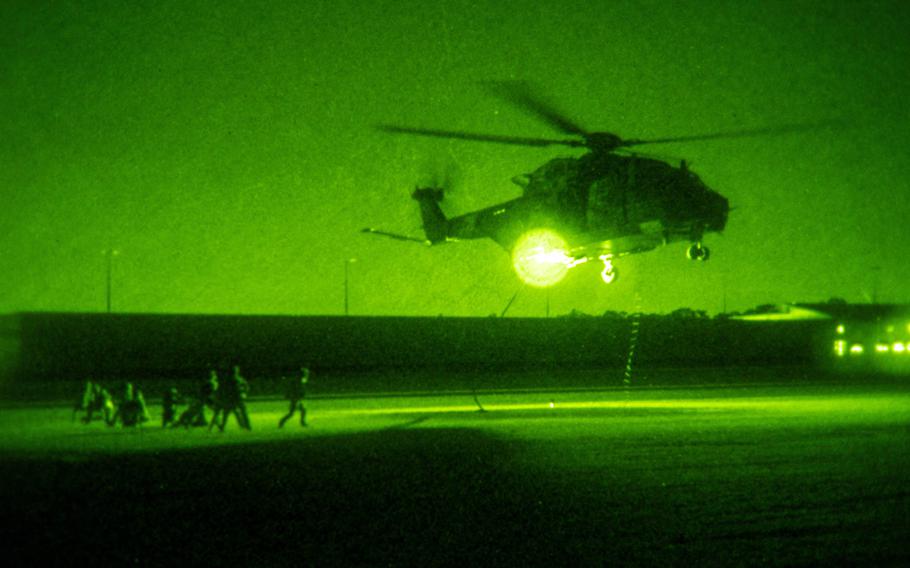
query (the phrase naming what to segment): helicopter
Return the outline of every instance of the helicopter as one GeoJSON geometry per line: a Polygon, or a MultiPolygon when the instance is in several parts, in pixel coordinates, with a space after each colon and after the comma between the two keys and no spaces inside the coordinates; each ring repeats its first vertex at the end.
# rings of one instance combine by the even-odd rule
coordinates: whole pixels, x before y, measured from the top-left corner
{"type": "Polygon", "coordinates": [[[623,256],[645,252],[675,242],[687,242],[686,257],[693,261],[708,261],[711,252],[703,241],[707,234],[723,232],[730,210],[728,199],[706,186],[682,159],[676,167],[664,159],[630,150],[636,146],[771,134],[806,128],[801,125],[650,139],[625,139],[611,132],[588,131],[554,107],[525,82],[509,81],[484,84],[492,93],[569,137],[563,139],[537,138],[381,124],[376,128],[387,133],[533,147],[561,146],[586,150],[580,157],[555,157],[530,173],[511,178],[522,189],[521,197],[448,218],[440,205],[446,192],[444,187],[417,187],[410,196],[419,203],[425,239],[365,227],[362,232],[397,239],[435,245],[469,239],[491,238],[511,255],[513,268],[523,282],[535,287],[548,287],[560,282],[571,268],[596,259],[603,263],[602,280],[608,284],[618,278],[614,260],[623,256]]]}

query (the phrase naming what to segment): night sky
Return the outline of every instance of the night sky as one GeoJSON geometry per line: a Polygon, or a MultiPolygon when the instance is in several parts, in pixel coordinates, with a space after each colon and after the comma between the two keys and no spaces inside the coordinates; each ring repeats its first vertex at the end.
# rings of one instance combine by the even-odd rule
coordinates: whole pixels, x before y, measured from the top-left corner
{"type": "Polygon", "coordinates": [[[469,241],[431,248],[359,234],[363,226],[420,235],[420,219],[409,191],[446,169],[456,170],[458,181],[442,205],[450,216],[521,195],[509,178],[576,150],[525,148],[392,135],[372,128],[381,123],[554,138],[554,130],[480,89],[481,80],[529,80],[583,126],[637,139],[836,119],[847,125],[778,136],[642,147],[643,151],[688,159],[691,169],[734,206],[725,234],[706,238],[713,257],[706,263],[689,262],[682,243],[617,261],[620,279],[609,287],[600,281],[598,262],[574,269],[563,283],[548,291],[525,288],[508,314],[542,317],[549,296],[551,314],[613,310],[666,312],[685,306],[716,312],[772,303],[830,299],[910,302],[907,221],[910,217],[910,6],[905,2],[805,1],[579,2],[384,1],[214,2],[61,2],[4,0],[0,5],[0,269],[0,313],[27,310],[103,311],[105,307],[105,249],[116,248],[112,277],[114,311],[165,313],[338,314],[343,312],[345,262],[349,264],[350,312],[359,315],[484,315],[499,313],[520,286],[507,254],[491,241],[469,241]]]}

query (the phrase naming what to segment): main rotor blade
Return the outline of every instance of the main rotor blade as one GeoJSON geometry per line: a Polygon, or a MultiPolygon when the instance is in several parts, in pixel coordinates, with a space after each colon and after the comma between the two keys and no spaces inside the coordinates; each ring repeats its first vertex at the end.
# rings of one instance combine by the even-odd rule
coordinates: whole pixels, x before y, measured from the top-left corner
{"type": "Polygon", "coordinates": [[[750,129],[727,131],[697,135],[659,138],[644,140],[635,139],[622,141],[621,146],[624,147],[647,144],[656,144],[680,142],[701,141],[717,139],[723,139],[779,135],[797,132],[814,130],[831,126],[841,126],[842,122],[831,120],[811,123],[796,124],[750,129]]]}
{"type": "Polygon", "coordinates": [[[544,100],[540,94],[528,83],[523,81],[491,81],[482,83],[489,92],[542,120],[565,134],[572,134],[583,136],[588,135],[586,130],[559,111],[552,105],[544,100]]]}
{"type": "Polygon", "coordinates": [[[378,124],[377,129],[387,132],[416,135],[429,137],[487,142],[503,144],[543,147],[553,145],[561,145],[573,147],[584,147],[586,143],[580,140],[562,140],[538,138],[507,136],[433,129],[417,128],[385,124],[378,124]]]}

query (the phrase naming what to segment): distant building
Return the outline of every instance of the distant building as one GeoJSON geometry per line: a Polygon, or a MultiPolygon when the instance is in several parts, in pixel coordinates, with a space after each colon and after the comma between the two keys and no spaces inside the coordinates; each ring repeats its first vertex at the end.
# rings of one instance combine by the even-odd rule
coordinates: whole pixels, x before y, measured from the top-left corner
{"type": "Polygon", "coordinates": [[[831,341],[833,355],[840,367],[850,370],[869,370],[905,373],[910,371],[910,305],[902,304],[850,304],[834,306],[821,306],[832,316],[831,341]]]}
{"type": "Polygon", "coordinates": [[[731,316],[730,319],[744,321],[763,321],[768,322],[775,321],[796,321],[819,320],[831,319],[833,317],[825,311],[817,309],[814,304],[765,304],[741,314],[731,316]]]}
{"type": "Polygon", "coordinates": [[[845,370],[910,373],[910,304],[851,304],[841,301],[831,301],[826,303],[798,303],[775,306],[769,305],[759,307],[747,314],[734,317],[745,321],[794,321],[814,319],[825,319],[831,322],[829,329],[830,352],[835,368],[845,370]]]}

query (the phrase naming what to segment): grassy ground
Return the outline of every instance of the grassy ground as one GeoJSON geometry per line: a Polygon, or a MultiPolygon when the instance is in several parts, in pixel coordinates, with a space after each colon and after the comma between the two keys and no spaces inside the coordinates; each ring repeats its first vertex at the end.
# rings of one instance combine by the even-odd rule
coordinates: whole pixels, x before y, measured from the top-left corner
{"type": "Polygon", "coordinates": [[[0,497],[3,501],[4,540],[14,556],[70,564],[101,560],[146,564],[221,562],[274,565],[572,562],[601,563],[841,563],[907,564],[910,554],[905,536],[910,533],[910,389],[902,385],[840,385],[772,386],[485,394],[477,402],[470,396],[329,399],[310,402],[310,428],[275,426],[284,409],[280,402],[259,401],[251,405],[254,432],[240,431],[232,421],[227,432],[162,430],[154,425],[134,431],[73,423],[66,407],[10,408],[0,411],[0,497]]]}

